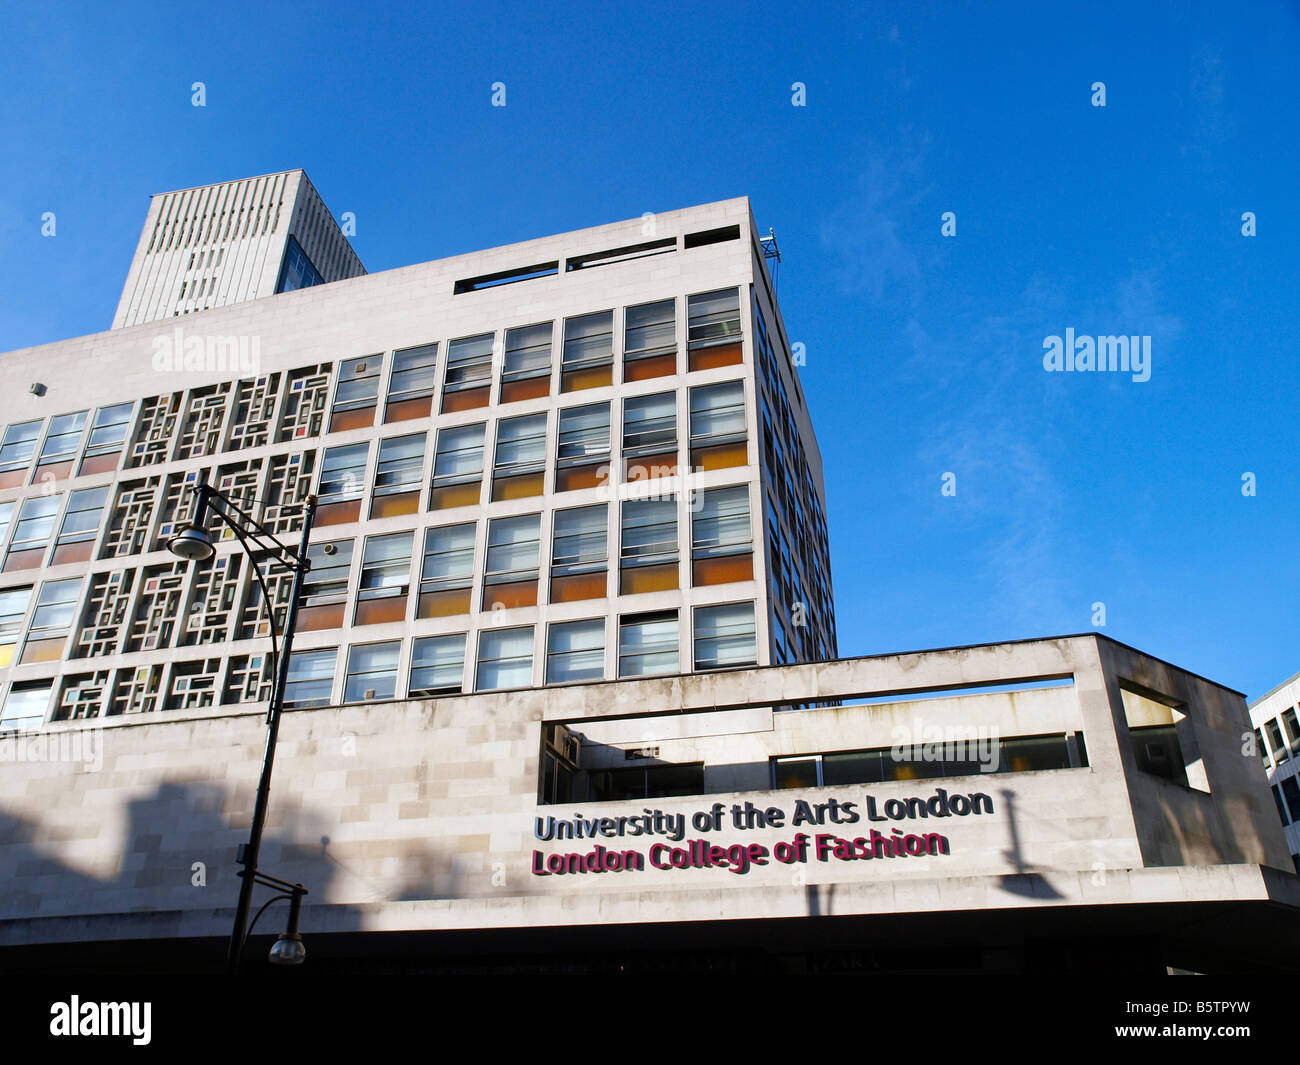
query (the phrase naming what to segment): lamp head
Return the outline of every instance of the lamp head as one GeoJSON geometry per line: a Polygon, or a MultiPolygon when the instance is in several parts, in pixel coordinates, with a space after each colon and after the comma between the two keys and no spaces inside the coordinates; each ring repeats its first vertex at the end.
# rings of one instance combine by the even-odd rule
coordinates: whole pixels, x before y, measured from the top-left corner
{"type": "Polygon", "coordinates": [[[202,561],[211,557],[215,549],[210,536],[205,530],[196,526],[187,524],[182,526],[167,540],[167,548],[172,554],[186,561],[202,561]]]}
{"type": "Polygon", "coordinates": [[[284,933],[279,936],[269,952],[269,962],[274,965],[285,966],[294,966],[302,964],[305,960],[306,952],[300,935],[296,933],[284,933]]]}

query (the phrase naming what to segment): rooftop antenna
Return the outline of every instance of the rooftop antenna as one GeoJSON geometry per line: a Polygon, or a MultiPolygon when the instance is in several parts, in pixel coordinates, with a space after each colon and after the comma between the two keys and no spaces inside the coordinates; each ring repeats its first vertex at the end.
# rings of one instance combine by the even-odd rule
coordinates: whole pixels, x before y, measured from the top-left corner
{"type": "Polygon", "coordinates": [[[778,268],[781,261],[781,257],[773,228],[769,226],[769,236],[760,238],[761,244],[768,271],[771,277],[773,288],[775,293],[778,280],[778,268]]]}

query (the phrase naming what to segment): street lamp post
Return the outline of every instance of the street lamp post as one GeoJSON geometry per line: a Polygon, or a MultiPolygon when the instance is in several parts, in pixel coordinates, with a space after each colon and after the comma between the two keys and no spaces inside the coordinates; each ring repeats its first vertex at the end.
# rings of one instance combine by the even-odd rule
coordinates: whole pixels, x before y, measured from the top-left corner
{"type": "MultiPolygon", "coordinates": [[[[246,937],[253,892],[256,883],[287,884],[259,873],[257,867],[269,798],[270,784],[302,582],[310,566],[306,553],[316,508],[316,496],[307,496],[298,552],[291,551],[267,529],[224,496],[201,480],[194,488],[197,499],[193,522],[178,529],[168,542],[168,549],[183,560],[200,561],[212,556],[215,547],[203,524],[209,509],[233,532],[251,563],[254,575],[261,585],[270,631],[274,677],[267,717],[267,733],[264,757],[248,841],[239,849],[241,887],[227,959],[230,972],[238,973],[246,937]],[[274,605],[258,565],[264,558],[295,574],[279,648],[276,644],[274,605]]],[[[291,940],[297,940],[297,920],[303,888],[296,884],[297,891],[291,891],[291,940]]],[[[302,960],[301,942],[292,953],[288,963],[302,960]]]]}

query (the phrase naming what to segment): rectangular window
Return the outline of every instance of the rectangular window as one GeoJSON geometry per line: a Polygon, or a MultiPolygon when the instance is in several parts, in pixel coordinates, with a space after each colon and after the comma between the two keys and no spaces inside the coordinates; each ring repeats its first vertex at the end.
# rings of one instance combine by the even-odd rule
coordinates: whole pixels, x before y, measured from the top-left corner
{"type": "Polygon", "coordinates": [[[676,611],[627,616],[620,619],[619,636],[619,677],[631,677],[678,673],[678,621],[676,611]]]}
{"type": "Polygon", "coordinates": [[[24,499],[14,530],[3,568],[4,573],[36,568],[40,566],[53,534],[63,496],[51,496],[39,495],[24,499]]]}
{"type": "Polygon", "coordinates": [[[16,506],[16,502],[0,503],[0,546],[2,546],[11,523],[16,506]]]}
{"type": "Polygon", "coordinates": [[[343,627],[354,544],[351,539],[333,542],[309,545],[307,557],[311,567],[303,579],[301,604],[296,627],[302,632],[343,627]]]}
{"type": "Polygon", "coordinates": [[[39,455],[37,477],[50,476],[59,481],[71,475],[73,462],[79,450],[88,415],[87,410],[77,413],[51,418],[49,429],[39,455]]]}
{"type": "Polygon", "coordinates": [[[610,770],[592,773],[590,801],[641,801],[646,799],[700,794],[704,793],[703,763],[676,765],[651,765],[633,768],[610,770]]]}
{"type": "Polygon", "coordinates": [[[565,320],[561,392],[568,392],[606,386],[612,384],[613,340],[613,311],[605,311],[565,320]]]}
{"type": "Polygon", "coordinates": [[[500,401],[506,403],[548,396],[550,388],[551,356],[554,323],[548,322],[507,330],[505,336],[505,352],[500,401]]]}
{"type": "Polygon", "coordinates": [[[745,465],[748,461],[746,420],[743,381],[732,381],[690,389],[690,432],[691,464],[694,469],[711,470],[745,465]]]}
{"type": "Polygon", "coordinates": [[[430,511],[465,506],[474,506],[480,503],[485,431],[485,424],[472,425],[440,430],[438,434],[430,506],[430,511]]]}
{"type": "Polygon", "coordinates": [[[389,386],[384,420],[386,424],[430,416],[432,398],[436,384],[436,360],[438,344],[435,343],[395,352],[389,386]]]}
{"type": "Polygon", "coordinates": [[[547,414],[541,414],[502,420],[497,423],[497,437],[492,489],[492,501],[499,501],[543,495],[546,458],[547,414]]]}
{"type": "Polygon", "coordinates": [[[479,637],[479,649],[475,689],[481,691],[529,687],[532,682],[533,627],[522,628],[483,631],[479,637]]]}
{"type": "Polygon", "coordinates": [[[416,639],[413,644],[409,690],[409,698],[426,697],[460,692],[463,686],[464,660],[466,634],[456,634],[416,639]]]}
{"type": "Polygon", "coordinates": [[[85,489],[72,492],[69,497],[68,507],[63,519],[52,560],[53,565],[88,561],[92,556],[93,549],[103,517],[103,511],[109,491],[109,486],[99,488],[85,489]]]}
{"type": "Polygon", "coordinates": [[[695,587],[751,580],[753,576],[752,540],[748,486],[739,486],[702,491],[700,503],[692,518],[692,582],[695,587]]]}
{"type": "Polygon", "coordinates": [[[677,589],[678,583],[677,501],[674,495],[664,499],[626,500],[622,503],[622,530],[620,564],[620,594],[628,594],[677,589]]]}
{"type": "Polygon", "coordinates": [[[741,363],[743,356],[739,295],[736,288],[689,296],[688,307],[689,322],[688,327],[690,356],[689,369],[694,371],[741,363]]]}
{"type": "Polygon", "coordinates": [[[627,399],[624,406],[623,437],[623,453],[627,479],[634,481],[662,476],[674,476],[677,471],[676,393],[670,392],[627,399]]]}
{"type": "Polygon", "coordinates": [[[1281,782],[1281,787],[1292,821],[1300,820],[1300,780],[1292,775],[1281,782]]]}
{"type": "Polygon", "coordinates": [[[553,684],[604,679],[604,645],[605,623],[603,618],[582,621],[551,624],[548,639],[546,683],[553,684]]]}
{"type": "Polygon", "coordinates": [[[695,612],[695,667],[697,671],[752,665],[757,663],[754,603],[741,603],[697,608],[695,612]]]}
{"type": "Polygon", "coordinates": [[[557,455],[556,492],[598,487],[602,481],[602,474],[607,480],[610,455],[610,405],[606,403],[587,406],[564,408],[559,413],[557,455]]]}
{"type": "Polygon", "coordinates": [[[56,661],[61,659],[66,638],[75,621],[83,579],[77,578],[43,583],[41,588],[21,659],[22,664],[56,661]]]}
{"type": "Polygon", "coordinates": [[[1293,749],[1300,750],[1300,721],[1298,721],[1296,708],[1289,708],[1282,713],[1281,719],[1285,727],[1286,734],[1293,749]]]}
{"type": "Polygon", "coordinates": [[[601,505],[555,512],[552,545],[550,602],[555,603],[605,598],[607,591],[607,576],[608,560],[607,537],[608,507],[601,505]]]}
{"type": "Polygon", "coordinates": [[[116,470],[125,442],[134,405],[129,402],[105,408],[100,408],[95,415],[79,471],[80,475],[88,475],[116,470]]]}
{"type": "Polygon", "coordinates": [[[489,521],[482,610],[536,605],[540,546],[540,514],[493,518],[489,521]]]}
{"type": "Polygon", "coordinates": [[[25,483],[27,471],[35,454],[43,422],[39,420],[9,426],[0,440],[0,489],[16,487],[25,483]]]}
{"type": "Polygon", "coordinates": [[[488,333],[477,336],[455,340],[449,344],[441,411],[446,413],[482,407],[488,404],[495,333],[488,333]]]}
{"type": "Polygon", "coordinates": [[[0,712],[0,730],[18,730],[39,728],[44,722],[49,706],[53,685],[52,680],[15,682],[7,694],[3,708],[0,712]]]}
{"type": "Polygon", "coordinates": [[[1254,733],[1257,749],[1260,753],[1265,768],[1269,768],[1271,764],[1269,759],[1268,750],[1261,730],[1257,728],[1254,733]]]}
{"type": "Polygon", "coordinates": [[[372,426],[378,398],[379,378],[382,365],[382,355],[367,356],[340,362],[339,377],[330,423],[330,432],[344,431],[372,426]]]}
{"type": "Polygon", "coordinates": [[[0,590],[0,669],[12,665],[15,647],[22,632],[24,619],[31,599],[32,586],[0,590]]]}
{"type": "Polygon", "coordinates": [[[315,526],[326,526],[359,521],[369,450],[368,442],[326,448],[322,462],[318,493],[319,508],[315,520],[315,526]]]}
{"type": "Polygon", "coordinates": [[[1288,817],[1281,793],[1277,785],[1273,785],[1269,788],[1273,796],[1280,820],[1284,827],[1291,823],[1288,817]]]}
{"type": "Polygon", "coordinates": [[[795,788],[808,788],[822,786],[821,777],[821,759],[817,756],[810,757],[788,757],[772,759],[773,787],[778,789],[795,788]]]}
{"type": "Polygon", "coordinates": [[[676,319],[675,300],[668,300],[627,308],[625,314],[624,382],[637,381],[672,375],[677,372],[676,319]]]}
{"type": "Polygon", "coordinates": [[[336,669],[337,649],[328,649],[292,652],[289,661],[283,704],[286,708],[328,705],[332,696],[334,675],[336,669]]]}
{"type": "Polygon", "coordinates": [[[387,438],[380,442],[371,508],[371,519],[418,513],[427,434],[420,433],[407,436],[387,438]]]}
{"type": "MultiPolygon", "coordinates": [[[[1289,752],[1283,738],[1278,720],[1274,718],[1265,723],[1265,731],[1271,746],[1275,763],[1280,764],[1289,759],[1289,752]]],[[[9,569],[8,562],[5,569],[9,569]]],[[[14,539],[17,540],[17,532],[14,539]]]]}
{"type": "Polygon", "coordinates": [[[410,584],[412,533],[406,532],[367,538],[363,556],[355,624],[360,625],[404,621],[406,614],[406,603],[410,584]]]}
{"type": "Polygon", "coordinates": [[[426,531],[417,617],[422,618],[442,617],[469,613],[474,571],[475,524],[468,524],[431,528],[426,531]]]}
{"type": "Polygon", "coordinates": [[[350,647],[343,701],[349,703],[394,699],[396,690],[396,679],[400,641],[350,647]]]}

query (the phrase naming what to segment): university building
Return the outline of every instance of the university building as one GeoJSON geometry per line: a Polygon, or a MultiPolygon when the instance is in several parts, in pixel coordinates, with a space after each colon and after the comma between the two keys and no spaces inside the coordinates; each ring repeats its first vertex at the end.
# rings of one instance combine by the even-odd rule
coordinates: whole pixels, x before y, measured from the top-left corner
{"type": "Polygon", "coordinates": [[[368,275],[301,170],[154,197],[112,330],[2,355],[11,387],[0,397],[0,875],[0,967],[219,968],[236,898],[235,851],[247,834],[272,682],[268,613],[284,628],[291,579],[214,523],[211,560],[181,561],[165,545],[194,515],[194,486],[206,482],[292,544],[309,494],[317,497],[260,868],[309,889],[301,924],[311,964],[325,971],[575,971],[680,968],[791,970],[1200,969],[1287,965],[1264,930],[1295,918],[1300,895],[1258,760],[1240,753],[1248,716],[1240,694],[1096,635],[839,660],[820,456],[769,266],[774,240],[760,238],[746,199],[729,200],[368,275]]]}

